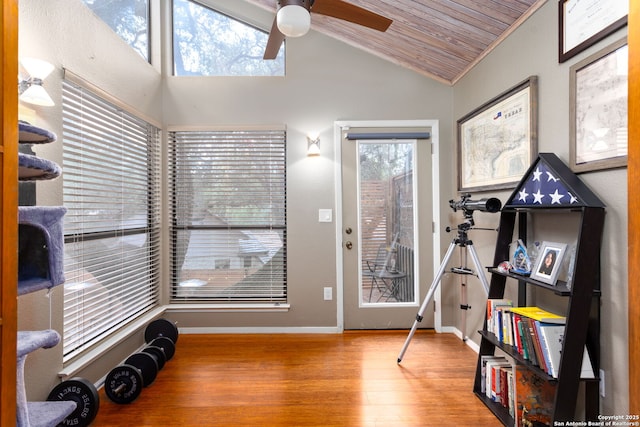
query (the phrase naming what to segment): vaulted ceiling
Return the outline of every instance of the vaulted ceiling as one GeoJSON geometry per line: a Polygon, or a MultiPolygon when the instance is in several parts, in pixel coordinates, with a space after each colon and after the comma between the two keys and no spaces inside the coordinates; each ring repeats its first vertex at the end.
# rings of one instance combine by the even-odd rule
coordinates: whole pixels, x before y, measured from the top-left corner
{"type": "MultiPolygon", "coordinates": [[[[330,17],[312,13],[312,29],[446,84],[453,84],[459,79],[517,27],[548,0],[346,0],[351,3],[392,19],[393,23],[384,33],[330,17]]],[[[277,0],[246,0],[252,3],[275,13],[277,0]]]]}

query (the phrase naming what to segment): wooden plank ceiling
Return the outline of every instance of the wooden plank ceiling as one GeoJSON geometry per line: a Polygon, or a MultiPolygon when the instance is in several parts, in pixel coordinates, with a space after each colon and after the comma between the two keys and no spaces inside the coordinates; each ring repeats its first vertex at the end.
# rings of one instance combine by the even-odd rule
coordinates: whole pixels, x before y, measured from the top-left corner
{"type": "MultiPolygon", "coordinates": [[[[392,19],[394,23],[383,33],[344,21],[312,13],[312,29],[446,84],[453,84],[459,79],[547,0],[346,0],[351,3],[392,19]]],[[[252,3],[275,13],[277,0],[246,0],[252,3]]]]}

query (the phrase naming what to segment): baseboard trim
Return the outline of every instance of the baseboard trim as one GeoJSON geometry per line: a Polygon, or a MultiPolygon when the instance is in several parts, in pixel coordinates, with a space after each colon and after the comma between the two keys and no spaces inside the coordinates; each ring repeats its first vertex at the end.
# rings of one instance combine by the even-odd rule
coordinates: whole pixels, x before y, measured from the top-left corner
{"type": "Polygon", "coordinates": [[[479,345],[472,340],[467,337],[463,337],[463,334],[458,328],[450,326],[452,327],[445,327],[441,328],[441,333],[451,333],[457,336],[457,337],[465,342],[467,346],[468,346],[478,354],[480,350],[479,345]]]}
{"type": "Polygon", "coordinates": [[[337,327],[179,327],[180,334],[336,334],[344,332],[337,327]]]}

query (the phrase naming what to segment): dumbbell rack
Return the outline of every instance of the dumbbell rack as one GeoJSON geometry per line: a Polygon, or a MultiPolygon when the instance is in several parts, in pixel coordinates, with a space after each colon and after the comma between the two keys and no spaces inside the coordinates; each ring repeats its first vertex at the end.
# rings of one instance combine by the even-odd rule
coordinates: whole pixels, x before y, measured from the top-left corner
{"type": "MultiPolygon", "coordinates": [[[[65,207],[20,206],[18,214],[19,232],[18,281],[18,296],[57,286],[64,283],[62,218],[66,212],[65,207]]],[[[73,401],[60,401],[28,402],[26,396],[24,372],[27,355],[41,348],[50,348],[57,345],[61,338],[58,332],[52,329],[34,331],[18,331],[17,343],[17,427],[56,426],[72,414],[79,405],[73,401]]],[[[56,179],[61,173],[61,169],[56,163],[30,154],[19,153],[19,182],[56,179]]],[[[55,134],[24,122],[19,122],[19,144],[41,144],[54,142],[56,138],[55,134]]]]}

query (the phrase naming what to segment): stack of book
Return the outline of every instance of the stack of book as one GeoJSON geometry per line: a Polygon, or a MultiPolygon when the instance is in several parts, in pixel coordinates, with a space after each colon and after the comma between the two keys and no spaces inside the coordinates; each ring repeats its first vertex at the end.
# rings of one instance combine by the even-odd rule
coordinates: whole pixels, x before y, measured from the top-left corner
{"type": "MultiPolygon", "coordinates": [[[[554,378],[558,378],[559,366],[565,328],[566,318],[537,307],[513,307],[511,300],[501,299],[488,299],[487,304],[487,331],[495,335],[496,339],[501,343],[512,346],[521,356],[554,378]]],[[[585,350],[583,358],[582,378],[593,378],[594,376],[589,357],[585,350]]]]}
{"type": "Polygon", "coordinates": [[[511,416],[515,418],[516,408],[516,398],[515,391],[516,387],[514,374],[515,368],[505,357],[484,355],[486,356],[481,356],[481,367],[482,371],[481,384],[481,392],[484,393],[489,400],[496,402],[508,409],[511,416]]]}

